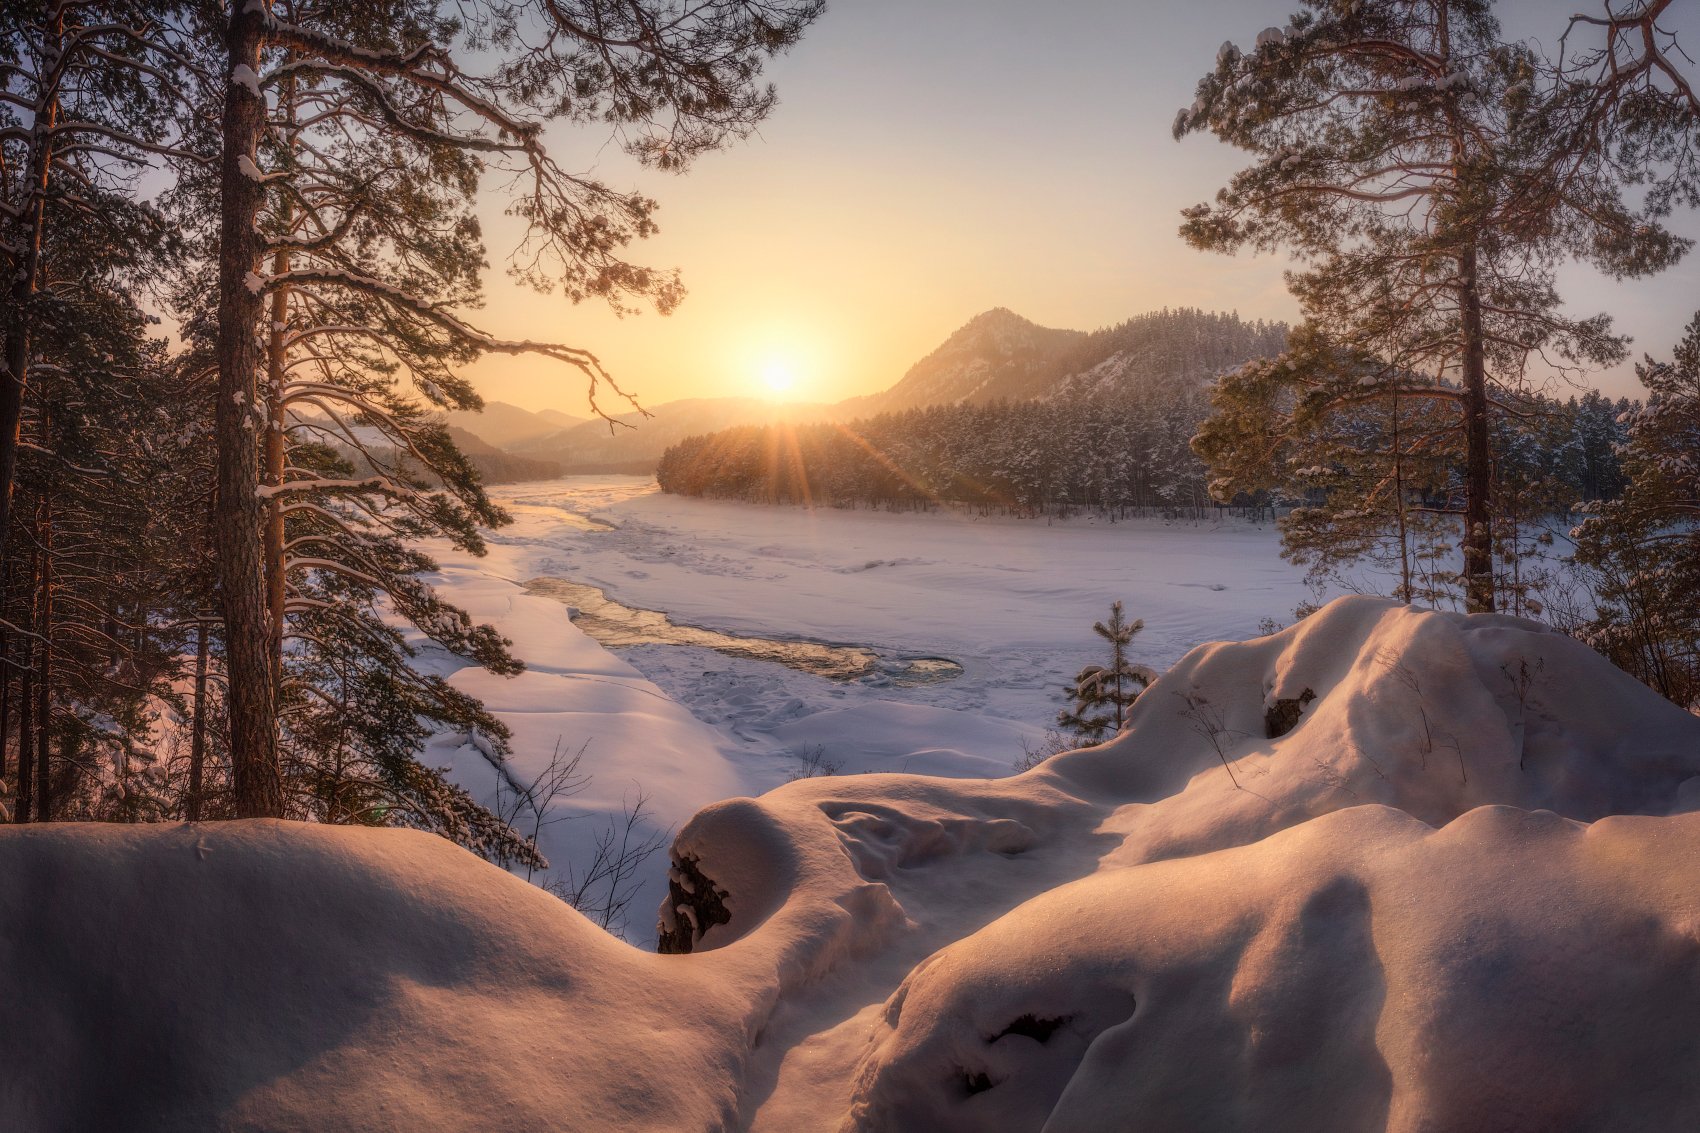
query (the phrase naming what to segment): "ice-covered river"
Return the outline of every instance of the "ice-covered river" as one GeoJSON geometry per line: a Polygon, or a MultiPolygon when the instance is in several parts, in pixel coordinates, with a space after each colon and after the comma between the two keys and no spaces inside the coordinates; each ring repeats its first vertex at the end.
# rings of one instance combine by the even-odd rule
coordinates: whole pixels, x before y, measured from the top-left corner
{"type": "MultiPolygon", "coordinates": [[[[1091,627],[1117,599],[1146,624],[1131,646],[1134,660],[1162,670],[1199,642],[1254,636],[1262,618],[1288,620],[1295,605],[1313,597],[1270,529],[1138,521],[1113,524],[771,507],[666,496],[646,478],[603,476],[498,487],[493,493],[516,521],[488,535],[489,555],[479,558],[434,543],[442,568],[432,580],[453,600],[507,636],[529,669],[515,678],[497,677],[427,650],[427,660],[455,687],[482,699],[513,730],[509,771],[520,782],[537,775],[557,751],[578,752],[591,783],[561,808],[591,819],[547,825],[542,842],[552,861],[584,861],[605,816],[622,813],[641,794],[654,827],[672,828],[715,799],[758,794],[798,774],[904,771],[975,778],[1008,775],[1027,749],[1040,746],[1063,703],[1063,684],[1085,664],[1102,660],[1091,627]]],[[[476,795],[493,801],[496,778],[478,749],[445,735],[433,750],[476,795]]],[[[633,909],[650,907],[661,891],[661,874],[647,878],[633,909]]]]}

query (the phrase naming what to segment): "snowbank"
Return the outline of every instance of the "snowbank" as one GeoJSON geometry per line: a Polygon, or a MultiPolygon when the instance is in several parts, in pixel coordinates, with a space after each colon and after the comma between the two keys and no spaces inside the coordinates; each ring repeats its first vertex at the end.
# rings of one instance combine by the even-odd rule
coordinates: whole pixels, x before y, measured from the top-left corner
{"type": "Polygon", "coordinates": [[[1350,598],[1273,637],[1195,649],[1143,696],[1124,735],[1010,779],[979,780],[876,774],[807,779],[705,808],[679,832],[663,924],[676,955],[649,955],[610,939],[548,896],[425,835],[257,824],[139,829],[0,830],[0,983],[20,1025],[0,1035],[1,1099],[28,1127],[898,1130],[1202,1128],[1258,1130],[1688,1129],[1700,1121],[1700,775],[1700,724],[1569,640],[1513,618],[1465,618],[1350,598]]]}
{"type": "Polygon", "coordinates": [[[1674,819],[1610,818],[1589,827],[1545,812],[1484,806],[1437,831],[1394,809],[1365,805],[1300,825],[1254,846],[1095,875],[1044,894],[918,967],[888,1003],[853,1092],[847,1129],[964,1131],[1168,1129],[1310,1133],[1316,1130],[1676,1130],[1700,1125],[1700,897],[1700,813],[1674,819]]]}
{"type": "Polygon", "coordinates": [[[430,834],[267,822],[165,827],[6,827],[0,840],[0,956],[10,1025],[0,1029],[0,1089],[9,1128],[24,1130],[211,1129],[432,1130],[598,1128],[614,1113],[622,1128],[666,1130],[710,1126],[733,1107],[748,989],[622,945],[552,897],[430,834]]]}
{"type": "MultiPolygon", "coordinates": [[[[500,771],[478,744],[454,733],[435,737],[425,755],[426,762],[444,767],[485,806],[513,808],[516,792],[536,788],[541,802],[553,759],[583,755],[572,791],[555,799],[542,816],[521,811],[515,825],[536,837],[552,868],[540,880],[565,881],[568,868],[590,862],[600,837],[642,798],[648,818],[636,823],[636,838],[664,837],[708,802],[747,791],[747,775],[728,760],[722,736],[632,667],[578,630],[562,603],[525,593],[519,584],[491,574],[488,563],[448,559],[435,579],[478,622],[492,624],[514,643],[513,652],[527,662],[527,670],[513,677],[498,676],[436,650],[426,650],[426,659],[457,689],[477,697],[512,730],[511,751],[500,771]]],[[[661,871],[652,864],[634,880],[635,936],[648,935],[650,912],[663,894],[661,871]]],[[[503,566],[500,548],[492,557],[503,566]]]]}

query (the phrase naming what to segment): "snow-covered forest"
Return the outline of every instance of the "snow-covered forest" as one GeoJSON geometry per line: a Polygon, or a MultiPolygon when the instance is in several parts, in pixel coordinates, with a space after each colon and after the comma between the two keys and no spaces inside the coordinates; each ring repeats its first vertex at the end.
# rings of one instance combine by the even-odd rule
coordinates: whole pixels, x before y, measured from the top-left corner
{"type": "MultiPolygon", "coordinates": [[[[1196,517],[1219,506],[1286,510],[1308,502],[1323,503],[1338,489],[1333,467],[1306,473],[1312,483],[1295,495],[1264,489],[1213,500],[1208,467],[1190,444],[1210,412],[1211,381],[1252,358],[1221,350],[1233,360],[1213,372],[1177,366],[1137,382],[1126,380],[1122,355],[1064,375],[1043,400],[959,402],[841,422],[742,426],[689,438],[664,453],[656,474],[663,490],[688,495],[787,504],[908,508],[955,504],[1028,515],[1064,515],[1084,510],[1115,516],[1154,514],[1196,517]]],[[[1519,497],[1525,512],[1567,519],[1586,504],[1618,498],[1623,480],[1618,454],[1633,405],[1591,391],[1566,399],[1526,396],[1498,439],[1501,456],[1495,475],[1501,492],[1519,497]]],[[[1462,464],[1437,453],[1425,478],[1413,474],[1407,491],[1424,506],[1443,510],[1462,501],[1462,464]]],[[[1370,412],[1343,423],[1341,442],[1373,451],[1386,427],[1370,412]]]]}
{"type": "Polygon", "coordinates": [[[1683,266],[1700,206],[1700,99],[1691,0],[1604,0],[1529,37],[1507,31],[1492,0],[1301,0],[1286,26],[1238,29],[1176,99],[1175,142],[1221,144],[1237,166],[1169,220],[1193,252],[1285,256],[1289,324],[1173,307],[1088,333],[1040,326],[1000,307],[975,317],[888,389],[837,403],[831,415],[694,436],[666,452],[657,478],[494,483],[555,472],[556,434],[644,424],[635,386],[565,319],[498,335],[486,292],[499,272],[562,303],[667,315],[685,299],[681,274],[645,261],[659,201],[596,171],[604,153],[682,194],[696,165],[783,114],[767,68],[829,25],[824,0],[10,0],[0,7],[0,737],[0,1106],[16,1129],[1295,1130],[1682,1130],[1700,1116],[1700,313],[1633,352],[1611,316],[1569,302],[1573,278],[1656,279],[1683,266]],[[572,413],[490,415],[530,457],[482,435],[472,367],[489,358],[532,360],[573,385],[572,413]],[[1641,396],[1607,398],[1591,382],[1633,364],[1641,396]],[[489,215],[511,223],[512,245],[487,246],[489,215]]]}

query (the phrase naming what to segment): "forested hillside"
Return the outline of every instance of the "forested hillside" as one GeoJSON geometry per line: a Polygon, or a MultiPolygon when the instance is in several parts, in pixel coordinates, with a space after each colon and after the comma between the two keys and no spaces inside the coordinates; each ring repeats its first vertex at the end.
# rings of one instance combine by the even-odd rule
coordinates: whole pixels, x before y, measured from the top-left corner
{"type": "MultiPolygon", "coordinates": [[[[970,319],[887,390],[838,402],[776,402],[744,397],[690,397],[616,415],[614,428],[601,419],[552,430],[493,438],[472,414],[450,420],[515,455],[554,462],[570,473],[653,471],[667,449],[695,435],[744,426],[846,421],[930,407],[1058,397],[1119,396],[1173,401],[1208,379],[1250,359],[1278,354],[1287,337],[1284,324],[1241,320],[1235,315],[1184,309],[1154,311],[1093,332],[1042,327],[1005,308],[994,308],[970,319]]],[[[504,412],[503,424],[512,407],[491,406],[504,412]]]]}
{"type": "MultiPolygon", "coordinates": [[[[656,474],[663,490],[685,495],[740,499],[758,502],[903,507],[955,503],[1031,515],[1093,509],[1117,515],[1141,512],[1196,515],[1214,506],[1208,469],[1189,444],[1209,409],[1207,388],[1180,379],[1083,396],[1083,379],[1070,394],[1045,400],[935,406],[841,424],[746,426],[688,439],[668,450],[656,474]]],[[[1614,499],[1623,486],[1615,448],[1625,434],[1616,417],[1631,408],[1591,392],[1579,400],[1530,399],[1526,427],[1506,441],[1505,482],[1523,493],[1526,520],[1552,510],[1567,514],[1587,501],[1614,499]]],[[[1340,521],[1324,507],[1350,470],[1333,465],[1311,471],[1312,489],[1296,497],[1259,490],[1226,501],[1242,507],[1318,505],[1319,518],[1340,521]]],[[[1415,504],[1443,507],[1456,489],[1456,471],[1441,454],[1420,473],[1414,464],[1409,477],[1415,504]]],[[[1375,448],[1384,432],[1366,417],[1340,444],[1375,448]]]]}
{"type": "Polygon", "coordinates": [[[1203,467],[1186,447],[1201,412],[1201,396],[1194,391],[1163,402],[1124,396],[1094,402],[1054,400],[949,405],[884,414],[865,420],[802,426],[746,426],[690,438],[668,450],[656,473],[662,489],[669,492],[775,503],[900,506],[955,502],[1039,515],[1073,507],[1196,509],[1209,506],[1203,467]]]}
{"type": "Polygon", "coordinates": [[[448,427],[448,435],[478,473],[483,483],[490,484],[510,483],[555,478],[561,475],[561,467],[557,462],[526,457],[502,450],[464,429],[452,425],[448,427]]]}
{"type": "Polygon", "coordinates": [[[984,404],[1086,394],[1145,393],[1169,384],[1194,386],[1253,358],[1276,355],[1284,348],[1287,330],[1284,324],[1241,320],[1237,315],[1186,309],[1163,309],[1090,332],[1044,328],[1004,308],[995,308],[971,319],[887,391],[844,401],[836,407],[838,419],[867,418],[883,413],[961,403],[984,404]]]}

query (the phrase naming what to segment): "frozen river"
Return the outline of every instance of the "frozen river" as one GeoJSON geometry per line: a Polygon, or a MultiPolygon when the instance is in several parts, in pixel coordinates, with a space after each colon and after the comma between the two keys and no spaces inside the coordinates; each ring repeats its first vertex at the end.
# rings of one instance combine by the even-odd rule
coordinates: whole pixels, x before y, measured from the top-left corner
{"type": "MultiPolygon", "coordinates": [[[[600,814],[616,812],[642,790],[660,826],[676,826],[707,801],[760,792],[803,772],[905,771],[980,778],[1008,774],[1026,747],[1039,745],[1060,707],[1065,680],[1100,656],[1091,627],[1118,598],[1146,627],[1133,639],[1133,659],[1162,671],[1199,642],[1252,637],[1265,617],[1287,622],[1295,605],[1312,598],[1299,569],[1281,559],[1274,529],[1238,524],[1066,521],[761,506],[663,495],[648,478],[603,476],[504,486],[493,492],[516,522],[489,535],[490,554],[481,559],[433,545],[443,569],[433,580],[454,600],[510,637],[530,671],[507,680],[436,658],[451,683],[483,698],[514,732],[512,769],[521,780],[560,746],[584,752],[593,784],[570,803],[592,821],[557,824],[544,840],[553,860],[574,855],[600,814]],[[929,670],[925,658],[955,663],[929,670]]],[[[437,746],[474,793],[493,793],[494,779],[476,749],[445,736],[437,746]]]]}

